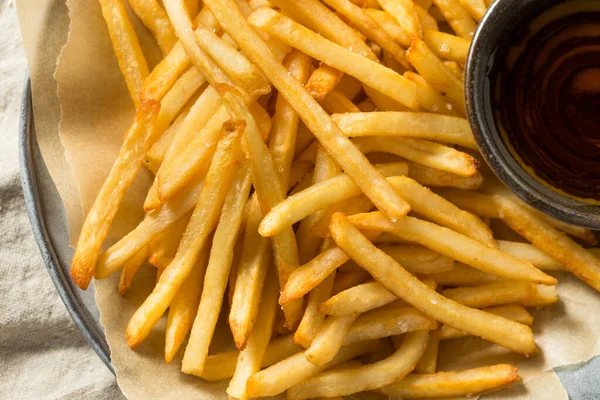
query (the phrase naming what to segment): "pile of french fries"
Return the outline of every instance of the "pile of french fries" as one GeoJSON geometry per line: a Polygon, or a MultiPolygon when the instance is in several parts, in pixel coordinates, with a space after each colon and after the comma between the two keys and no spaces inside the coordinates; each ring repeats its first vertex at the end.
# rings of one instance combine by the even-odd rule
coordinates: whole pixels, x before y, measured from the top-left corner
{"type": "Polygon", "coordinates": [[[137,111],[113,167],[85,221],[72,261],[72,281],[85,290],[94,276],[101,280],[121,269],[119,292],[124,295],[147,260],[156,270],[156,285],[127,326],[127,342],[132,348],[142,343],[160,319],[167,315],[165,360],[170,363],[182,346],[182,371],[210,381],[231,379],[226,393],[232,398],[247,399],[287,393],[287,399],[336,398],[367,390],[398,398],[441,397],[480,393],[518,382],[518,370],[512,365],[496,365],[460,371],[440,371],[437,365],[439,341],[474,335],[528,357],[537,354],[529,308],[557,303],[556,278],[548,273],[568,271],[600,291],[600,258],[578,243],[597,244],[592,231],[564,224],[526,206],[505,189],[482,165],[464,110],[463,73],[471,36],[490,3],[486,0],[204,0],[163,0],[128,0],[133,11],[154,36],[165,57],[150,71],[123,0],[99,0],[121,70],[137,111]],[[143,166],[156,176],[144,202],[145,220],[101,254],[101,248],[127,188],[143,166]],[[226,311],[236,351],[208,354],[222,308],[226,311]],[[519,242],[495,240],[489,221],[500,220],[526,240],[519,242]]]}

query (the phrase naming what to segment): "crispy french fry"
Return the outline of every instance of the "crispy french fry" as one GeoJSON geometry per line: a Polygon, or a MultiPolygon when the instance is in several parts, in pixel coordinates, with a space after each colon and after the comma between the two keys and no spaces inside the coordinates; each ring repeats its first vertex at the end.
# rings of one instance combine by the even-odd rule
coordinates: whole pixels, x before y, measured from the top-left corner
{"type": "Polygon", "coordinates": [[[394,154],[413,162],[465,177],[470,177],[476,174],[479,163],[475,158],[466,153],[461,152],[451,147],[442,144],[419,139],[382,137],[373,136],[366,138],[355,138],[351,140],[359,149],[365,153],[376,152],[381,152],[394,154]]]}
{"type": "Polygon", "coordinates": [[[457,116],[458,115],[453,106],[446,97],[442,95],[439,91],[432,86],[424,79],[419,75],[410,71],[407,71],[403,74],[406,78],[414,82],[417,86],[417,92],[420,105],[422,109],[431,113],[441,114],[453,116],[457,116]]]}
{"type": "Polygon", "coordinates": [[[325,98],[320,101],[320,103],[326,111],[332,114],[349,113],[359,113],[360,109],[349,99],[345,95],[338,91],[334,90],[329,92],[325,98]]]}
{"type": "Polygon", "coordinates": [[[257,199],[254,195],[249,202],[250,207],[246,229],[244,233],[243,246],[236,279],[236,283],[229,315],[229,325],[233,335],[236,346],[240,350],[244,349],[253,329],[259,308],[263,285],[270,262],[269,252],[270,246],[269,240],[258,234],[258,226],[263,216],[257,199]]]}
{"type": "Polygon", "coordinates": [[[403,245],[386,245],[380,246],[380,249],[393,258],[411,273],[416,274],[424,274],[424,275],[440,273],[454,269],[454,261],[450,258],[441,255],[424,247],[411,244],[405,244],[403,245]]]}
{"type": "Polygon", "coordinates": [[[453,73],[460,82],[464,82],[464,72],[461,66],[457,63],[453,61],[443,61],[443,65],[451,72],[453,73]]]}
{"type": "MultiPolygon", "coordinates": [[[[240,352],[237,350],[228,352],[215,354],[207,357],[205,370],[200,377],[208,381],[216,381],[232,377],[234,373],[240,352]]],[[[285,336],[273,339],[268,345],[262,360],[261,366],[264,368],[279,362],[297,353],[303,349],[300,346],[294,343],[292,335],[285,336]]]]}
{"type": "MultiPolygon", "coordinates": [[[[102,186],[98,195],[87,215],[82,228],[73,257],[70,274],[73,281],[76,285],[83,289],[87,288],[94,274],[101,247],[107,235],[114,218],[127,189],[131,184],[142,164],[144,155],[156,139],[154,125],[161,105],[155,101],[150,101],[142,104],[138,110],[131,126],[125,134],[125,139],[111,170],[102,186]]],[[[131,254],[138,252],[139,248],[131,254]]]]}
{"type": "Polygon", "coordinates": [[[187,279],[171,302],[169,307],[167,323],[165,334],[165,360],[168,364],[173,360],[185,338],[190,331],[198,310],[206,269],[209,252],[208,245],[201,251],[196,263],[187,279]]]}
{"type": "Polygon", "coordinates": [[[552,285],[556,285],[556,279],[535,268],[530,264],[517,259],[502,252],[495,248],[488,247],[475,240],[447,228],[411,217],[405,217],[392,222],[378,212],[373,212],[366,214],[350,216],[350,220],[360,229],[380,230],[393,233],[403,239],[416,242],[441,254],[485,272],[491,273],[503,278],[552,285]]]}
{"type": "Polygon", "coordinates": [[[397,42],[402,46],[406,48],[410,46],[412,39],[407,33],[398,23],[392,16],[385,11],[372,8],[368,8],[363,11],[371,18],[386,32],[397,42]]]}
{"type": "MultiPolygon", "coordinates": [[[[252,168],[253,182],[261,208],[264,214],[268,213],[272,207],[284,198],[284,192],[272,157],[259,132],[257,125],[248,108],[243,101],[241,94],[231,87],[226,85],[218,85],[217,88],[229,112],[237,118],[242,118],[248,123],[244,135],[246,151],[248,152],[252,168]]],[[[296,237],[292,228],[288,227],[276,235],[272,241],[274,258],[277,269],[281,287],[285,285],[291,271],[299,265],[296,237]]],[[[286,327],[293,330],[297,327],[302,317],[303,301],[299,299],[283,307],[286,318],[286,327]]]]}
{"type": "Polygon", "coordinates": [[[429,29],[437,31],[439,28],[436,20],[429,14],[425,8],[421,6],[415,1],[415,10],[419,19],[420,23],[424,30],[429,29]]]}
{"type": "Polygon", "coordinates": [[[406,334],[396,352],[389,357],[379,362],[352,368],[336,369],[315,376],[289,389],[287,395],[288,400],[300,400],[322,396],[328,397],[349,395],[357,392],[376,389],[397,381],[403,378],[411,372],[425,351],[429,337],[429,332],[412,332],[406,334]]]}
{"type": "Polygon", "coordinates": [[[361,83],[355,78],[351,76],[347,75],[343,75],[335,89],[341,93],[349,99],[354,100],[362,93],[363,87],[361,83]]]}
{"type": "Polygon", "coordinates": [[[311,343],[310,347],[305,352],[306,359],[314,365],[323,365],[331,361],[339,351],[342,346],[344,339],[350,328],[358,316],[358,314],[350,314],[352,315],[334,316],[329,316],[321,326],[319,331],[311,343]]]}
{"type": "MultiPolygon", "coordinates": [[[[272,128],[270,135],[269,149],[272,155],[274,163],[279,173],[280,180],[282,187],[287,187],[288,182],[296,145],[296,140],[299,122],[298,114],[294,110],[283,97],[278,96],[272,128]]],[[[284,61],[284,65],[289,71],[291,75],[304,85],[306,83],[310,72],[310,58],[302,53],[292,49],[284,61]]]]}
{"type": "Polygon", "coordinates": [[[251,376],[247,384],[246,390],[250,397],[256,397],[273,396],[279,394],[301,382],[321,372],[343,363],[357,356],[374,351],[379,347],[378,341],[365,341],[342,347],[334,359],[328,363],[320,366],[316,366],[305,359],[305,352],[298,353],[251,376]]]}
{"type": "Polygon", "coordinates": [[[476,28],[476,24],[468,13],[461,5],[459,0],[433,0],[434,3],[442,13],[445,19],[457,35],[465,39],[471,40],[476,28]]]}
{"type": "Polygon", "coordinates": [[[294,342],[305,348],[309,348],[311,344],[318,332],[326,316],[324,313],[319,310],[320,304],[330,297],[333,289],[333,286],[336,276],[335,268],[331,273],[325,275],[323,280],[315,287],[310,292],[308,296],[308,302],[303,317],[299,326],[294,335],[294,342]]]}
{"type": "Polygon", "coordinates": [[[442,62],[427,46],[422,40],[414,40],[407,52],[407,59],[415,68],[424,79],[432,86],[447,96],[451,102],[455,110],[462,116],[466,115],[465,107],[464,92],[462,81],[451,71],[442,62]]]}
{"type": "Polygon", "coordinates": [[[371,99],[367,99],[357,104],[357,106],[361,111],[362,112],[376,111],[377,108],[376,107],[372,101],[371,99]]]}
{"type": "Polygon", "coordinates": [[[317,100],[322,100],[334,89],[341,79],[344,74],[334,68],[327,65],[328,64],[321,63],[321,65],[311,74],[309,79],[305,86],[306,90],[317,100]]]}
{"type": "Polygon", "coordinates": [[[284,0],[274,0],[271,2],[280,8],[290,15],[293,19],[298,21],[312,30],[319,33],[328,39],[346,48],[351,48],[355,51],[374,61],[378,60],[376,56],[365,42],[359,33],[349,26],[343,20],[324,5],[319,0],[299,0],[291,2],[284,0]]]}
{"type": "Polygon", "coordinates": [[[440,335],[439,331],[430,332],[428,344],[421,358],[415,367],[414,373],[425,374],[432,374],[436,372],[437,368],[437,361],[439,349],[440,335]]]}
{"type": "Polygon", "coordinates": [[[156,175],[164,158],[164,156],[169,146],[186,117],[189,111],[184,109],[160,137],[152,146],[147,153],[144,159],[144,165],[155,175],[156,175]]]}
{"type": "Polygon", "coordinates": [[[280,65],[257,33],[248,25],[243,16],[231,0],[207,0],[206,3],[222,25],[243,51],[263,72],[296,111],[325,148],[342,168],[355,180],[373,202],[377,206],[392,217],[403,215],[406,211],[406,205],[395,193],[385,180],[373,168],[366,159],[344,135],[331,120],[327,114],[301,85],[298,81],[288,75],[284,67],[280,65]]]}
{"type": "Polygon", "coordinates": [[[157,268],[164,269],[172,262],[184,232],[190,219],[189,215],[177,221],[172,225],[168,227],[165,231],[158,233],[147,246],[148,260],[151,264],[157,268]]]}
{"type": "MultiPolygon", "coordinates": [[[[490,307],[483,310],[492,314],[501,316],[508,319],[530,326],[533,324],[533,317],[522,305],[502,305],[504,306],[490,307]]],[[[465,337],[466,334],[444,324],[439,331],[439,336],[441,340],[445,340],[465,337]]]]}
{"type": "Polygon", "coordinates": [[[380,29],[379,25],[365,12],[359,7],[347,0],[324,0],[325,3],[336,10],[354,25],[366,37],[390,55],[405,68],[410,67],[406,61],[404,50],[394,41],[394,37],[384,30],[380,29]]]}
{"type": "Polygon", "coordinates": [[[361,269],[361,270],[346,272],[342,272],[336,273],[336,279],[334,280],[334,284],[332,288],[332,294],[335,295],[352,287],[362,284],[371,279],[370,275],[365,271],[361,269]]]}
{"type": "Polygon", "coordinates": [[[118,287],[118,291],[120,295],[124,295],[130,287],[132,282],[140,268],[147,260],[147,248],[145,247],[140,250],[130,259],[124,264],[121,274],[118,287]]]}
{"type": "Polygon", "coordinates": [[[557,296],[556,286],[535,285],[533,297],[529,299],[524,301],[522,304],[527,307],[539,307],[551,305],[555,304],[558,300],[558,294],[557,296]]]}
{"type": "Polygon", "coordinates": [[[481,308],[510,304],[521,304],[534,296],[535,285],[527,282],[503,281],[497,282],[475,287],[466,287],[442,290],[442,295],[450,299],[470,307],[481,308]]]}
{"type": "Polygon", "coordinates": [[[137,36],[128,15],[123,2],[119,0],[100,0],[101,9],[117,58],[120,69],[128,88],[131,97],[136,107],[140,107],[140,93],[145,80],[149,74],[148,66],[137,36]]]}
{"type": "MultiPolygon", "coordinates": [[[[277,234],[287,227],[318,211],[347,199],[360,195],[360,189],[347,174],[340,174],[332,178],[316,183],[307,189],[287,198],[276,205],[266,214],[259,228],[259,233],[264,236],[272,236],[277,234]]],[[[392,176],[405,174],[408,172],[405,163],[395,163],[393,164],[385,164],[377,167],[377,171],[384,176],[392,176]]]]}
{"type": "Polygon", "coordinates": [[[438,30],[425,29],[423,39],[426,44],[439,58],[456,62],[462,65],[465,65],[470,43],[469,41],[460,37],[453,35],[437,31],[438,30]]]}
{"type": "Polygon", "coordinates": [[[416,109],[418,105],[416,86],[400,75],[363,56],[332,42],[277,12],[266,8],[255,11],[249,18],[249,24],[277,38],[311,56],[343,72],[352,76],[411,109],[416,109]]]}
{"type": "Polygon", "coordinates": [[[311,233],[321,238],[326,238],[330,236],[328,227],[331,216],[336,212],[341,212],[347,215],[354,215],[354,214],[367,212],[373,209],[373,204],[365,195],[359,195],[339,203],[324,211],[318,220],[313,225],[311,229],[311,233]]]}
{"type": "Polygon", "coordinates": [[[219,145],[214,157],[197,205],[184,234],[176,256],[166,269],[156,287],[132,317],[126,331],[127,342],[130,347],[134,347],[141,343],[148,335],[152,328],[156,324],[191,272],[201,250],[205,245],[209,235],[217,223],[222,205],[233,179],[235,164],[239,151],[239,137],[244,126],[243,122],[237,122],[224,124],[224,136],[219,145]]]}
{"type": "Polygon", "coordinates": [[[516,258],[529,262],[541,270],[546,271],[566,271],[565,267],[556,260],[531,244],[498,240],[497,243],[499,249],[504,252],[511,255],[516,258]]]}
{"type": "Polygon", "coordinates": [[[423,28],[421,25],[420,20],[415,9],[415,3],[411,0],[378,0],[383,9],[389,13],[398,23],[407,34],[412,38],[422,38],[423,34],[423,28]]]}
{"type": "Polygon", "coordinates": [[[364,85],[365,92],[379,111],[405,111],[409,109],[398,102],[394,100],[374,89],[366,85],[364,85]]]}
{"type": "Polygon", "coordinates": [[[492,274],[480,271],[461,263],[455,263],[453,269],[450,271],[434,274],[427,275],[427,278],[432,280],[442,286],[456,287],[465,286],[478,286],[496,282],[502,279],[497,276],[492,274]]]}
{"type": "Polygon", "coordinates": [[[159,209],[151,213],[147,214],[143,221],[133,230],[104,252],[98,259],[95,275],[95,279],[102,279],[107,277],[120,268],[130,258],[138,251],[147,244],[159,233],[186,216],[196,205],[203,187],[203,181],[199,181],[191,185],[178,196],[171,201],[166,203],[159,209]]]}
{"type": "Polygon", "coordinates": [[[482,18],[485,13],[487,8],[483,0],[459,0],[460,4],[468,11],[475,21],[479,22],[482,18]]]}
{"type": "Polygon", "coordinates": [[[223,207],[218,224],[215,231],[204,282],[206,287],[210,287],[210,291],[203,291],[195,320],[193,324],[188,345],[185,352],[182,363],[182,371],[189,374],[201,375],[203,370],[209,348],[219,316],[227,284],[233,256],[233,250],[242,222],[244,206],[248,198],[250,187],[250,169],[244,166],[239,169],[223,202],[223,207]]]}
{"type": "Polygon", "coordinates": [[[334,121],[349,137],[364,136],[406,136],[459,145],[473,149],[478,149],[467,119],[442,115],[432,115],[428,113],[404,112],[371,112],[367,113],[335,114],[331,117],[334,121]]]}
{"type": "Polygon", "coordinates": [[[168,54],[177,41],[176,37],[167,15],[160,5],[157,0],[129,0],[129,3],[136,14],[145,26],[149,29],[156,40],[164,55],[168,54]]]}
{"type": "Polygon", "coordinates": [[[265,282],[259,308],[256,325],[252,331],[244,350],[240,352],[236,366],[235,372],[226,391],[231,396],[237,399],[244,400],[249,398],[246,387],[249,378],[260,370],[271,336],[278,307],[277,301],[279,288],[274,268],[272,268],[265,282]]]}
{"type": "Polygon", "coordinates": [[[439,372],[435,374],[412,374],[397,382],[379,390],[383,395],[401,398],[433,398],[470,395],[497,389],[519,382],[520,378],[516,367],[506,364],[499,364],[491,366],[469,369],[460,371],[444,372],[439,372]]]}
{"type": "MultiPolygon", "coordinates": [[[[400,298],[415,306],[430,317],[455,328],[486,339],[523,354],[534,354],[537,350],[530,328],[497,316],[464,306],[442,296],[419,281],[404,269],[390,257],[375,247],[341,214],[334,214],[330,227],[333,237],[337,244],[374,277],[400,298]]],[[[485,248],[489,251],[498,251],[493,249],[485,248]]],[[[401,220],[410,218],[406,217],[401,220]]]]}
{"type": "Polygon", "coordinates": [[[473,190],[479,188],[483,181],[483,177],[479,172],[469,177],[464,177],[437,169],[428,167],[420,164],[409,162],[409,169],[408,176],[423,185],[429,187],[453,187],[466,190],[473,190]]]}

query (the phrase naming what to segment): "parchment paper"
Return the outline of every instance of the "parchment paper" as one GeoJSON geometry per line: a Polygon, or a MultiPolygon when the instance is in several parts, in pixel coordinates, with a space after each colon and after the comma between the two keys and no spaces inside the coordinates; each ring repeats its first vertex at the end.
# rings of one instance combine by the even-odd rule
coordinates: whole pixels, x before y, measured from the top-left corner
{"type": "MultiPolygon", "coordinates": [[[[69,219],[72,238],[76,238],[82,221],[83,212],[89,208],[117,153],[123,135],[133,116],[133,106],[118,68],[97,0],[44,1],[18,0],[19,13],[32,79],[36,130],[44,159],[64,201],[69,219]],[[58,66],[57,60],[66,41],[58,66]],[[56,67],[56,81],[52,76],[56,67]]],[[[567,399],[566,394],[554,372],[543,373],[557,366],[582,362],[600,353],[597,333],[600,329],[600,295],[568,274],[560,274],[559,302],[555,307],[535,311],[534,330],[541,354],[529,360],[473,337],[443,343],[444,355],[439,366],[449,369],[503,362],[515,363],[527,385],[488,395],[489,399],[567,399]]],[[[179,372],[179,357],[169,366],[163,360],[164,338],[164,321],[135,352],[127,347],[124,336],[126,324],[138,305],[149,292],[155,272],[149,267],[142,270],[125,298],[117,295],[118,275],[96,283],[97,301],[111,350],[112,360],[121,389],[130,399],[168,398],[222,399],[226,383],[209,384],[179,372]]],[[[142,218],[141,201],[150,180],[150,175],[144,171],[128,193],[107,244],[133,227],[142,218]]],[[[137,23],[137,29],[150,61],[156,61],[158,52],[148,33],[137,23]]],[[[214,352],[229,346],[230,335],[222,325],[213,344],[214,352]]]]}

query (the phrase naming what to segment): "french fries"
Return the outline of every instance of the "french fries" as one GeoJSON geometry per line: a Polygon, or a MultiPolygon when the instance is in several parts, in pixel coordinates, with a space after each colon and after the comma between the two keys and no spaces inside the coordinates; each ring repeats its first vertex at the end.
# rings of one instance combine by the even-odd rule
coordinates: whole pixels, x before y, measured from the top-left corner
{"type": "Polygon", "coordinates": [[[101,0],[100,3],[104,19],[107,24],[108,31],[116,54],[120,69],[124,77],[128,90],[136,108],[140,107],[140,93],[145,80],[149,74],[148,66],[143,52],[139,43],[137,35],[129,18],[123,2],[120,0],[101,0]]]}
{"type": "MultiPolygon", "coordinates": [[[[84,222],[74,253],[70,273],[73,282],[82,289],[86,289],[92,279],[102,245],[127,189],[131,184],[135,176],[141,167],[144,155],[155,140],[154,124],[161,105],[155,101],[150,101],[141,105],[130,128],[125,135],[124,143],[118,156],[84,222]]],[[[132,253],[138,252],[141,248],[132,253]]]]}
{"type": "Polygon", "coordinates": [[[403,398],[435,398],[468,395],[472,393],[480,393],[498,389],[515,383],[520,380],[517,369],[513,365],[499,364],[494,366],[475,368],[461,371],[443,372],[432,374],[412,374],[403,379],[379,390],[383,395],[403,398]]]}
{"type": "Polygon", "coordinates": [[[339,399],[365,390],[406,398],[461,395],[497,389],[520,380],[515,366],[499,365],[452,372],[438,372],[437,360],[446,351],[439,341],[473,335],[529,357],[537,352],[527,307],[547,307],[558,302],[557,280],[545,272],[570,271],[600,291],[600,250],[580,247],[566,233],[595,246],[594,232],[547,217],[517,199],[482,165],[465,113],[463,77],[471,37],[488,4],[481,0],[206,0],[202,3],[186,0],[128,0],[138,18],[155,37],[165,56],[150,74],[122,3],[107,10],[114,0],[100,0],[122,73],[138,109],[115,163],[84,224],[73,261],[73,281],[85,289],[93,276],[102,280],[122,267],[119,292],[124,295],[145,259],[157,268],[155,288],[131,317],[124,336],[131,349],[139,345],[167,311],[164,356],[166,363],[182,353],[181,371],[211,382],[229,378],[226,395],[237,400],[286,394],[288,399],[339,399]],[[143,163],[155,176],[144,203],[145,216],[139,225],[100,255],[100,250],[124,194],[143,163]],[[237,351],[209,355],[219,315],[226,315],[237,351]],[[500,220],[531,243],[508,242],[494,219],[500,220]]]}

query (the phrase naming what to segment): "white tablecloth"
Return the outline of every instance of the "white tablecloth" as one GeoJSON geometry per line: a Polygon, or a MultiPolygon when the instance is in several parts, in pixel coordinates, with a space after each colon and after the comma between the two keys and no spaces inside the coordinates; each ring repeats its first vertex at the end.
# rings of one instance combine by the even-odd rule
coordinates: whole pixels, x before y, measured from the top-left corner
{"type": "Polygon", "coordinates": [[[18,144],[19,106],[26,70],[26,61],[22,46],[14,0],[0,0],[0,399],[115,399],[122,398],[115,379],[89,346],[71,319],[57,293],[43,263],[29,225],[19,179],[18,162],[18,144]]]}

